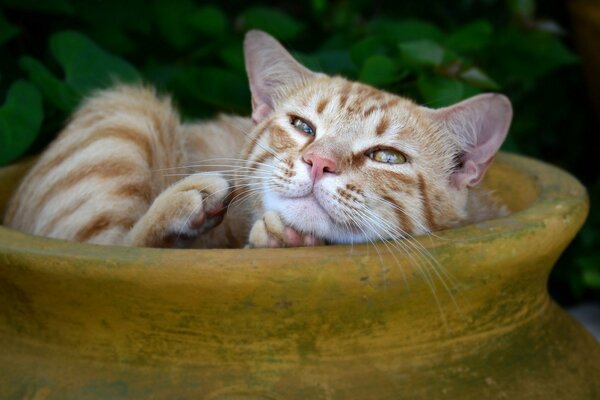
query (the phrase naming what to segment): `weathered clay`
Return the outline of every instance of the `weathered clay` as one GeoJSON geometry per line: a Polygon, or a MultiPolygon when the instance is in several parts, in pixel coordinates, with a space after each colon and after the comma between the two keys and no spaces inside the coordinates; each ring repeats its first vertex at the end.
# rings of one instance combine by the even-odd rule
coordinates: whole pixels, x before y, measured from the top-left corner
{"type": "MultiPolygon", "coordinates": [[[[263,250],[168,250],[94,246],[29,236],[0,226],[0,399],[213,399],[587,399],[600,398],[600,345],[548,297],[546,283],[552,265],[583,223],[589,207],[586,192],[575,179],[558,169],[530,159],[506,154],[499,156],[486,181],[511,206],[512,216],[420,238],[407,254],[387,244],[263,250]],[[436,261],[419,255],[426,250],[436,261]]],[[[19,165],[0,170],[0,203],[2,207],[26,166],[19,165]]]]}

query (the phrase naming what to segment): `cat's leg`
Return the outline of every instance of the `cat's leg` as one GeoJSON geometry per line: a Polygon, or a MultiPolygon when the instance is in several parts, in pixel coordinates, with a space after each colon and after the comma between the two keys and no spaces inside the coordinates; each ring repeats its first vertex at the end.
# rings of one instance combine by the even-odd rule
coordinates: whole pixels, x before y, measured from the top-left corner
{"type": "Polygon", "coordinates": [[[251,229],[249,236],[248,247],[253,248],[266,248],[311,246],[322,245],[325,243],[311,234],[307,234],[299,232],[285,224],[277,213],[272,211],[268,211],[258,220],[254,224],[251,229]]]}
{"type": "Polygon", "coordinates": [[[150,247],[185,247],[195,238],[219,224],[222,220],[226,207],[225,200],[229,193],[229,183],[222,177],[211,175],[191,175],[177,182],[169,187],[158,196],[147,211],[136,223],[125,238],[125,244],[133,246],[150,247]]]}

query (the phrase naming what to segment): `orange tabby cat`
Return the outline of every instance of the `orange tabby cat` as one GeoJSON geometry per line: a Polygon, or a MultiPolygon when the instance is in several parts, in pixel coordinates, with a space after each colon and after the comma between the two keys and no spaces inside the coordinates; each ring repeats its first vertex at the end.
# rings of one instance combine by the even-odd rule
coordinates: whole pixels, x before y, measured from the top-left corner
{"type": "Polygon", "coordinates": [[[5,225],[33,234],[100,244],[161,247],[191,245],[198,247],[269,247],[361,242],[417,235],[498,215],[498,210],[490,206],[483,191],[475,189],[507,134],[513,112],[506,97],[496,94],[479,95],[451,107],[435,110],[416,105],[412,101],[363,84],[310,71],[297,63],[275,39],[260,31],[250,31],[245,38],[245,58],[252,96],[252,119],[228,116],[201,123],[182,123],[168,100],[159,98],[148,88],[121,86],[97,93],[86,100],[51,146],[43,153],[12,199],[5,217],[5,225]]]}

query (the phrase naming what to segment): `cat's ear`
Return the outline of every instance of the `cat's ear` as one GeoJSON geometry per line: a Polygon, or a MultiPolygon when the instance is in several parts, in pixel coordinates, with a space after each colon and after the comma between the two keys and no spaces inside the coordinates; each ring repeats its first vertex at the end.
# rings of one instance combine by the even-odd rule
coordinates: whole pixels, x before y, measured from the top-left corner
{"type": "Polygon", "coordinates": [[[463,101],[455,105],[433,111],[435,118],[452,133],[457,135],[459,141],[463,147],[463,151],[459,158],[460,165],[451,176],[451,183],[458,189],[475,186],[480,182],[498,150],[504,141],[509,129],[512,117],[512,106],[507,97],[499,94],[482,94],[463,101]]]}
{"type": "Polygon", "coordinates": [[[255,123],[259,123],[271,113],[278,99],[281,87],[307,80],[315,74],[297,62],[276,39],[264,32],[256,30],[252,30],[246,33],[244,44],[245,63],[249,81],[252,98],[252,118],[255,123]]]}

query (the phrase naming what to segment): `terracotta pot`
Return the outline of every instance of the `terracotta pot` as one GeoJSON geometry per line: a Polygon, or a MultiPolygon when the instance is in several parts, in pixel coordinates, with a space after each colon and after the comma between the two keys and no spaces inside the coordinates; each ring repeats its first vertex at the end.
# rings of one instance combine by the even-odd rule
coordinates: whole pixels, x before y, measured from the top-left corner
{"type": "MultiPolygon", "coordinates": [[[[29,236],[0,226],[0,398],[5,399],[366,399],[600,399],[600,345],[547,296],[546,281],[552,265],[583,223],[589,207],[585,190],[573,177],[551,166],[519,156],[500,155],[485,184],[495,188],[514,212],[510,217],[438,233],[417,241],[444,269],[434,269],[434,262],[385,247],[365,245],[265,250],[166,250],[94,246],[29,236]]],[[[26,165],[18,165],[0,170],[0,205],[4,203],[26,165]]]]}

